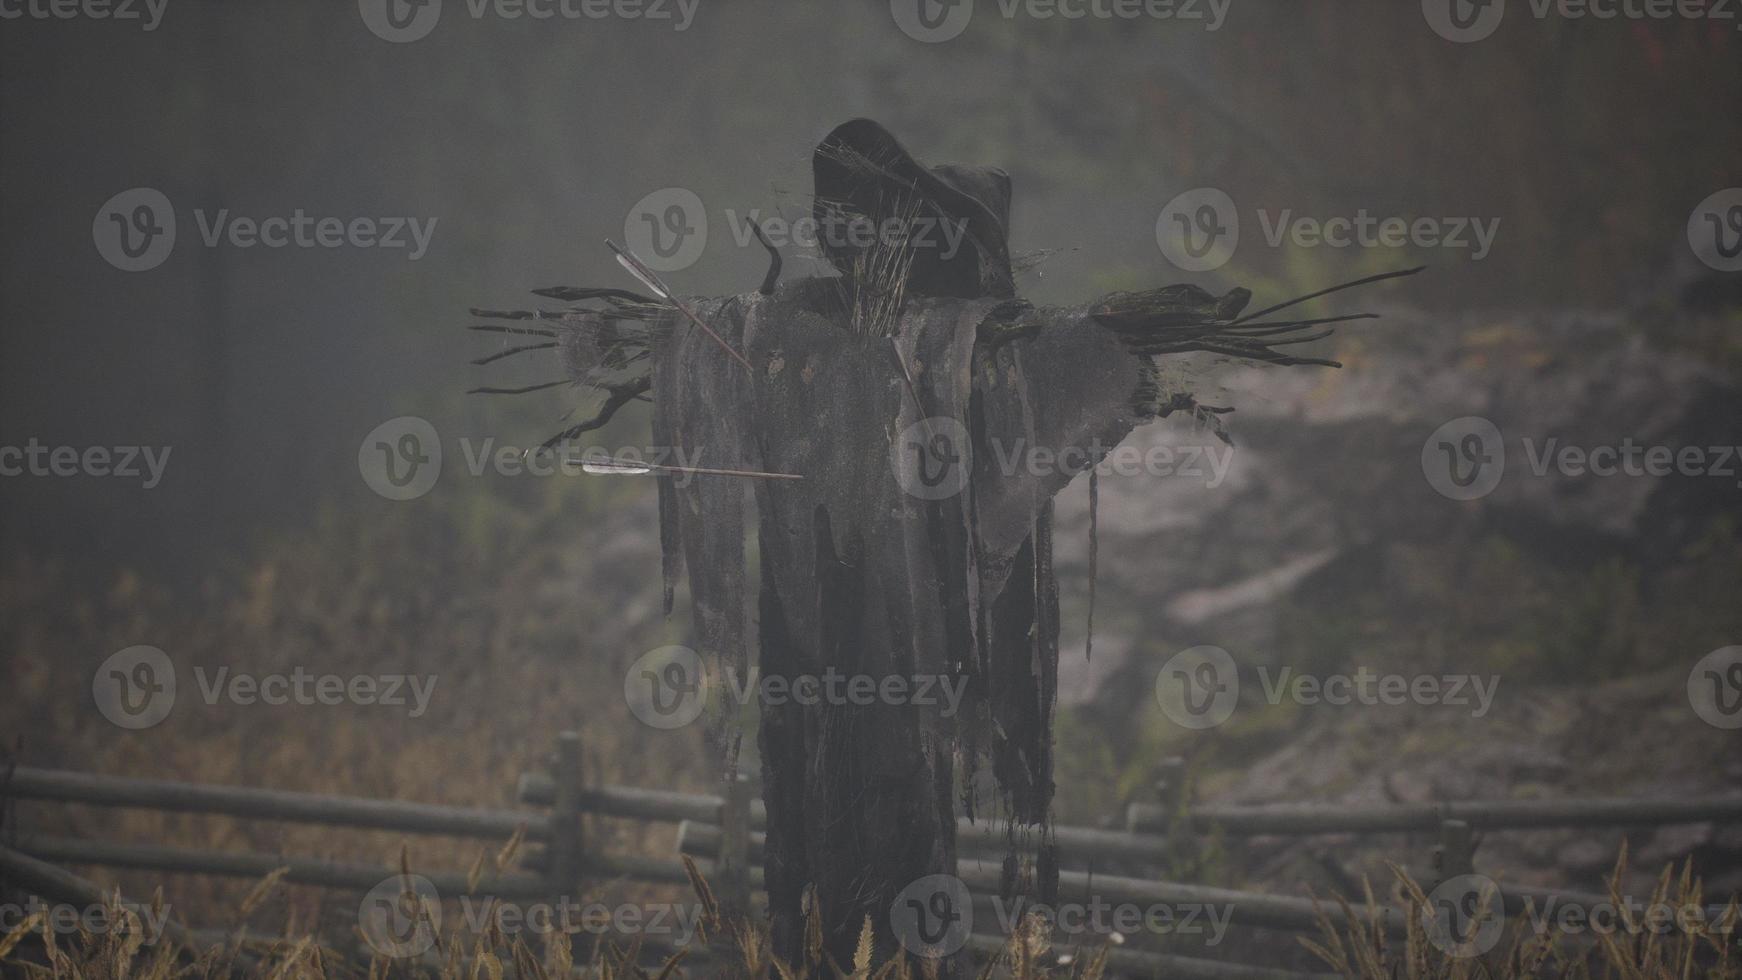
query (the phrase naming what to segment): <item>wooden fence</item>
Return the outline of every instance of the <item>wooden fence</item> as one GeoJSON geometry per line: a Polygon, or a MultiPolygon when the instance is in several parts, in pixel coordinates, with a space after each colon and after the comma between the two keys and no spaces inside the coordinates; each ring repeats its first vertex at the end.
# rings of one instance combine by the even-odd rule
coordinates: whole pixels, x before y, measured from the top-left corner
{"type": "MultiPolygon", "coordinates": [[[[585,784],[578,734],[562,734],[548,770],[524,774],[516,791],[525,809],[474,808],[111,776],[20,766],[0,783],[0,798],[225,815],[242,818],[503,841],[518,833],[534,843],[520,870],[470,881],[464,871],[421,872],[442,893],[529,899],[573,895],[582,880],[614,879],[683,885],[688,879],[680,859],[605,854],[585,845],[584,815],[678,824],[678,852],[693,856],[724,902],[748,910],[760,888],[766,811],[742,776],[722,796],[585,784]]],[[[1169,835],[1216,832],[1231,836],[1425,832],[1437,834],[1435,864],[1439,877],[1471,872],[1473,832],[1546,827],[1639,827],[1692,822],[1742,822],[1742,795],[1672,800],[1605,799],[1450,803],[1430,806],[1189,806],[1181,795],[1178,763],[1165,769],[1158,804],[1133,804],[1123,831],[1076,827],[1054,829],[1061,862],[1128,869],[1129,877],[1061,870],[1060,900],[1093,894],[1107,903],[1226,908],[1230,925],[1308,931],[1317,929],[1318,911],[1311,900],[1136,877],[1174,854],[1169,835]]],[[[277,855],[31,835],[0,851],[0,866],[19,884],[55,901],[89,901],[88,885],[45,862],[256,878],[283,867],[291,883],[366,892],[397,869],[277,855]]],[[[1005,837],[990,822],[958,824],[959,878],[979,897],[998,894],[1005,837]]],[[[1271,978],[1290,974],[1222,961],[1119,949],[1113,965],[1188,978],[1271,978]]],[[[1606,901],[1602,896],[1508,886],[1500,889],[1508,914],[1554,899],[1587,907],[1606,901]]],[[[1354,906],[1357,917],[1375,915],[1388,931],[1401,935],[1406,928],[1403,910],[1354,906]]],[[[994,950],[1004,941],[996,934],[975,934],[974,946],[994,950]]],[[[1325,909],[1335,922],[1343,913],[1325,909]]]]}

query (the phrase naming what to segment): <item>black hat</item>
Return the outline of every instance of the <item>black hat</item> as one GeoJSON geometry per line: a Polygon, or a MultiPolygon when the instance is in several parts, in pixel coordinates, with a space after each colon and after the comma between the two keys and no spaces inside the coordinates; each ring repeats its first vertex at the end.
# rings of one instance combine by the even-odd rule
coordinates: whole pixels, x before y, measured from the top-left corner
{"type": "Polygon", "coordinates": [[[1007,236],[1011,191],[1009,175],[999,168],[944,165],[924,167],[888,131],[874,120],[859,118],[835,127],[813,152],[814,216],[819,225],[818,241],[824,255],[839,272],[850,277],[870,248],[865,235],[842,234],[843,221],[869,221],[868,229],[881,229],[889,219],[914,218],[906,290],[909,295],[1007,298],[1014,295],[1007,236]]]}

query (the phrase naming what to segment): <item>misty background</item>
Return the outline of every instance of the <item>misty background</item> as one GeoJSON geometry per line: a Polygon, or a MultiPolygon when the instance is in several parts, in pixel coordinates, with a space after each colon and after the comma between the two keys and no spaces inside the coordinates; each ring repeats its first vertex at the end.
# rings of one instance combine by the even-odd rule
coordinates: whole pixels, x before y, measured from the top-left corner
{"type": "MultiPolygon", "coordinates": [[[[1299,308],[1304,314],[1385,313],[1297,351],[1344,361],[1342,371],[1164,358],[1164,385],[1230,407],[1231,465],[1215,482],[1173,474],[1101,479],[1094,658],[1083,656],[1089,585],[1086,480],[1059,497],[1057,551],[1062,608],[1057,807],[1060,825],[1100,826],[1133,801],[1153,801],[1157,763],[1183,756],[1197,801],[1389,804],[1592,795],[1668,799],[1729,791],[1742,780],[1737,734],[1689,706],[1689,670],[1742,635],[1742,501],[1735,477],[1595,478],[1532,468],[1521,438],[1587,446],[1735,447],[1742,439],[1742,272],[1722,271],[1689,237],[1715,193],[1742,186],[1742,38],[1734,19],[1576,19],[1513,0],[1493,35],[1463,44],[1440,35],[1416,0],[1196,0],[1197,18],[1044,18],[981,0],[959,36],[928,44],[897,26],[903,0],[812,3],[700,0],[690,21],[507,16],[516,6],[467,0],[410,6],[412,40],[382,38],[382,2],[168,2],[156,27],[0,2],[0,447],[149,447],[170,453],[162,478],[0,475],[0,738],[25,765],[467,805],[512,805],[515,774],[542,765],[557,730],[582,731],[590,780],[658,789],[712,789],[721,758],[697,728],[660,732],[636,722],[624,700],[625,667],[648,650],[690,639],[686,596],[663,614],[653,480],[470,472],[468,454],[530,447],[595,409],[599,395],[566,385],[517,396],[466,393],[559,380],[549,351],[473,365],[516,339],[468,332],[469,309],[557,308],[529,291],[557,285],[636,287],[603,245],[645,230],[649,195],[682,188],[701,200],[709,234],[694,262],[664,274],[678,293],[715,296],[755,290],[768,258],[733,219],[810,212],[810,152],[828,130],[856,115],[880,120],[923,162],[999,165],[1011,174],[1019,294],[1046,305],[1173,283],[1252,288],[1255,308],[1357,277],[1425,263],[1424,274],[1299,308]],[[179,670],[408,672],[438,679],[427,713],[180,702],[156,728],[123,732],[93,706],[93,671],[137,643],[160,647],[179,670]],[[1263,700],[1254,669],[1326,674],[1364,669],[1500,678],[1491,711],[1341,710],[1263,700]],[[1154,699],[1158,665],[1200,643],[1230,650],[1247,679],[1237,717],[1211,732],[1171,725],[1154,699]],[[1271,246],[1265,232],[1291,218],[1431,218],[1492,228],[1491,248],[1271,246]],[[429,232],[426,248],[241,246],[201,239],[221,211],[226,219],[406,220],[429,232]],[[1236,202],[1241,244],[1225,266],[1185,272],[1163,255],[1156,229],[1169,201],[1205,187],[1236,202]],[[1505,432],[1506,479],[1480,500],[1448,497],[1422,456],[1440,425],[1477,415],[1505,432]],[[378,493],[360,466],[384,422],[410,414],[433,427],[445,458],[435,485],[409,501],[378,493]],[[140,187],[162,194],[177,220],[174,248],[151,269],[124,272],[98,248],[112,199],[140,187]]],[[[1599,889],[1623,841],[1644,875],[1691,855],[1713,894],[1742,887],[1742,835],[1711,824],[1605,836],[1555,828],[1494,836],[1479,866],[1509,882],[1599,889]]],[[[1332,840],[1216,842],[1159,871],[1171,879],[1292,894],[1357,894],[1361,874],[1389,883],[1389,859],[1420,869],[1430,841],[1344,836],[1332,840]]],[[[317,828],[76,809],[36,823],[95,837],[396,863],[400,838],[383,832],[340,844],[317,828]]],[[[102,871],[137,896],[164,885],[179,910],[229,910],[249,883],[102,871]]],[[[1132,446],[1225,450],[1205,428],[1178,417],[1139,429],[1132,446]]],[[[589,827],[601,850],[670,857],[672,841],[637,826],[589,827]]],[[[646,407],[632,405],[588,441],[613,450],[651,442],[646,407]]],[[[293,889],[262,916],[340,908],[316,889],[293,889]]],[[[420,842],[419,866],[467,867],[474,853],[420,842]]],[[[802,247],[785,246],[786,279],[828,271],[802,247]]],[[[1275,956],[1307,957],[1284,935],[1275,956]]]]}
{"type": "MultiPolygon", "coordinates": [[[[1398,297],[1425,310],[1620,306],[1679,285],[1688,211],[1711,191],[1736,182],[1741,79],[1731,23],[1534,20],[1522,6],[1491,39],[1455,45],[1435,35],[1414,3],[1233,3],[1215,31],[1204,20],[1004,18],[988,3],[961,37],[931,45],[903,35],[886,4],[701,3],[684,31],[674,21],[506,18],[450,0],[433,30],[410,44],[382,41],[351,3],[169,3],[154,31],[130,21],[11,19],[0,30],[0,218],[7,232],[0,267],[0,443],[173,446],[163,484],[149,491],[123,478],[13,477],[0,482],[3,548],[186,576],[271,529],[295,528],[321,507],[384,508],[356,475],[356,447],[375,424],[410,411],[428,417],[445,438],[541,439],[576,397],[556,390],[485,408],[460,393],[513,371],[485,375],[465,362],[488,351],[464,330],[467,306],[525,305],[527,289],[558,284],[627,285],[600,240],[621,235],[635,202],[661,187],[691,188],[706,204],[713,236],[698,262],[670,278],[693,295],[747,291],[759,281],[765,256],[732,241],[725,212],[805,213],[810,148],[830,126],[858,114],[880,119],[923,160],[1000,164],[1015,181],[1013,245],[1021,252],[1055,249],[1023,286],[1038,301],[1082,301],[1111,289],[1178,281],[1287,289],[1422,260],[1434,267],[1398,297]],[[1315,215],[1467,216],[1501,222],[1491,254],[1472,262],[1467,250],[1267,248],[1254,210],[1315,215]],[[426,255],[403,249],[204,246],[194,212],[235,217],[407,217],[436,223],[426,255]],[[1228,191],[1246,218],[1245,247],[1216,274],[1180,273],[1155,247],[1158,209],[1177,193],[1203,185],[1228,191]],[[92,245],[93,216],[114,193],[155,187],[173,203],[180,225],[174,252],[157,268],[132,274],[109,266],[92,245]]],[[[789,248],[788,276],[818,267],[789,248]]]]}

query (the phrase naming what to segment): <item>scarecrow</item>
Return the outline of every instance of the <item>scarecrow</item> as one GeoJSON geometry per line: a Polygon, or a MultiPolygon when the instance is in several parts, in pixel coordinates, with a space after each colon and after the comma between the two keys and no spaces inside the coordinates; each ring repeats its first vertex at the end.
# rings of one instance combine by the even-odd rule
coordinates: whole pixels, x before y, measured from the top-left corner
{"type": "MultiPolygon", "coordinates": [[[[756,228],[773,261],[760,290],[727,298],[679,298],[627,253],[623,261],[655,295],[610,288],[556,287],[537,294],[571,304],[562,310],[473,312],[510,321],[476,328],[531,337],[510,351],[554,350],[569,382],[604,392],[598,414],[551,437],[550,449],[602,425],[632,401],[652,400],[653,440],[737,473],[657,480],[666,610],[687,570],[698,647],[721,669],[744,675],[753,655],[763,677],[901,678],[911,693],[926,678],[964,692],[957,710],[915,697],[781,699],[762,705],[758,742],[767,815],[765,877],[775,954],[797,963],[805,954],[807,914],[820,923],[823,951],[848,964],[868,918],[880,953],[897,950],[890,907],[913,881],[954,871],[956,817],[1000,821],[1008,836],[1003,891],[1053,902],[1058,867],[1048,819],[1054,789],[1052,731],[1059,648],[1059,600],[1052,559],[1052,498],[1141,423],[1185,411],[1221,435],[1220,409],[1161,387],[1155,357],[1197,351],[1280,365],[1339,365],[1284,349],[1329,335],[1331,323],[1355,318],[1265,319],[1307,296],[1246,317],[1247,289],[1214,296],[1190,284],[1112,295],[1079,307],[1040,308],[1016,296],[1008,237],[1011,180],[998,168],[922,165],[879,123],[857,118],[829,132],[812,156],[819,249],[839,275],[780,282],[780,256],[756,228]],[[1024,446],[1043,449],[1072,466],[1034,468],[999,465],[1024,446]]],[[[721,730],[729,771],[738,745],[721,730]]]]}

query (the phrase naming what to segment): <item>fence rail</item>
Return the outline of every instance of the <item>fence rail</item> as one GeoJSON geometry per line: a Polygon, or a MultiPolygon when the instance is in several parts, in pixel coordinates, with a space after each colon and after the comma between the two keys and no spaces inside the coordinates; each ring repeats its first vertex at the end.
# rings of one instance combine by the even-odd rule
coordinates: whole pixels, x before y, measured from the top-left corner
{"type": "MultiPolygon", "coordinates": [[[[1742,796],[1713,796],[1674,800],[1649,800],[1602,798],[1547,801],[1498,801],[1376,806],[1271,805],[1194,807],[1183,812],[1190,829],[1204,833],[1213,829],[1230,836],[1295,835],[1437,831],[1446,820],[1460,820],[1480,830],[1649,826],[1742,820],[1742,796]]],[[[1164,833],[1173,819],[1164,805],[1136,803],[1127,807],[1127,830],[1146,833],[1164,833]]]]}
{"type": "Polygon", "coordinates": [[[551,832],[542,813],[471,808],[266,789],[207,785],[73,771],[18,767],[0,786],[0,796],[174,812],[194,812],[291,822],[425,834],[495,839],[507,838],[523,827],[527,839],[548,840],[551,832]]]}
{"type": "MultiPolygon", "coordinates": [[[[577,735],[563,733],[548,771],[521,775],[516,796],[529,810],[465,807],[115,776],[21,766],[0,782],[0,797],[200,814],[501,841],[517,834],[541,844],[523,858],[524,871],[485,877],[473,885],[462,872],[423,872],[439,891],[527,899],[565,895],[585,878],[681,885],[689,881],[679,855],[693,856],[726,903],[748,911],[761,888],[766,811],[742,777],[723,796],[584,784],[577,735]],[[678,824],[678,854],[668,858],[604,854],[585,846],[582,816],[678,824]]],[[[1673,800],[1496,801],[1378,807],[1302,806],[1189,806],[1180,794],[1180,766],[1164,765],[1159,804],[1137,803],[1128,807],[1125,831],[1063,826],[1052,829],[1061,860],[1140,868],[1164,865],[1181,837],[1213,831],[1235,836],[1436,831],[1436,865],[1442,878],[1472,870],[1472,831],[1553,827],[1642,826],[1711,821],[1742,821],[1742,795],[1673,800]]],[[[16,842],[0,864],[25,887],[86,885],[47,861],[256,879],[282,867],[291,883],[366,892],[397,869],[308,858],[33,835],[16,842]]],[[[1061,869],[1060,900],[1094,895],[1117,904],[1224,907],[1233,925],[1296,931],[1316,929],[1320,912],[1311,899],[1061,869]]],[[[1009,841],[993,822],[968,823],[958,822],[958,878],[983,898],[1001,891],[1003,867],[986,855],[1002,853],[1009,841]]],[[[1125,948],[1114,952],[1115,964],[1190,978],[1276,978],[1278,970],[1125,948]]],[[[1508,914],[1554,900],[1588,907],[1604,898],[1559,889],[1504,887],[1500,891],[1508,914]]],[[[1407,930],[1403,910],[1352,906],[1349,912],[1365,921],[1372,915],[1393,936],[1407,930]]],[[[975,944],[994,949],[1003,939],[976,933],[975,944]]],[[[1323,909],[1333,923],[1344,919],[1342,908],[1323,909]]]]}

